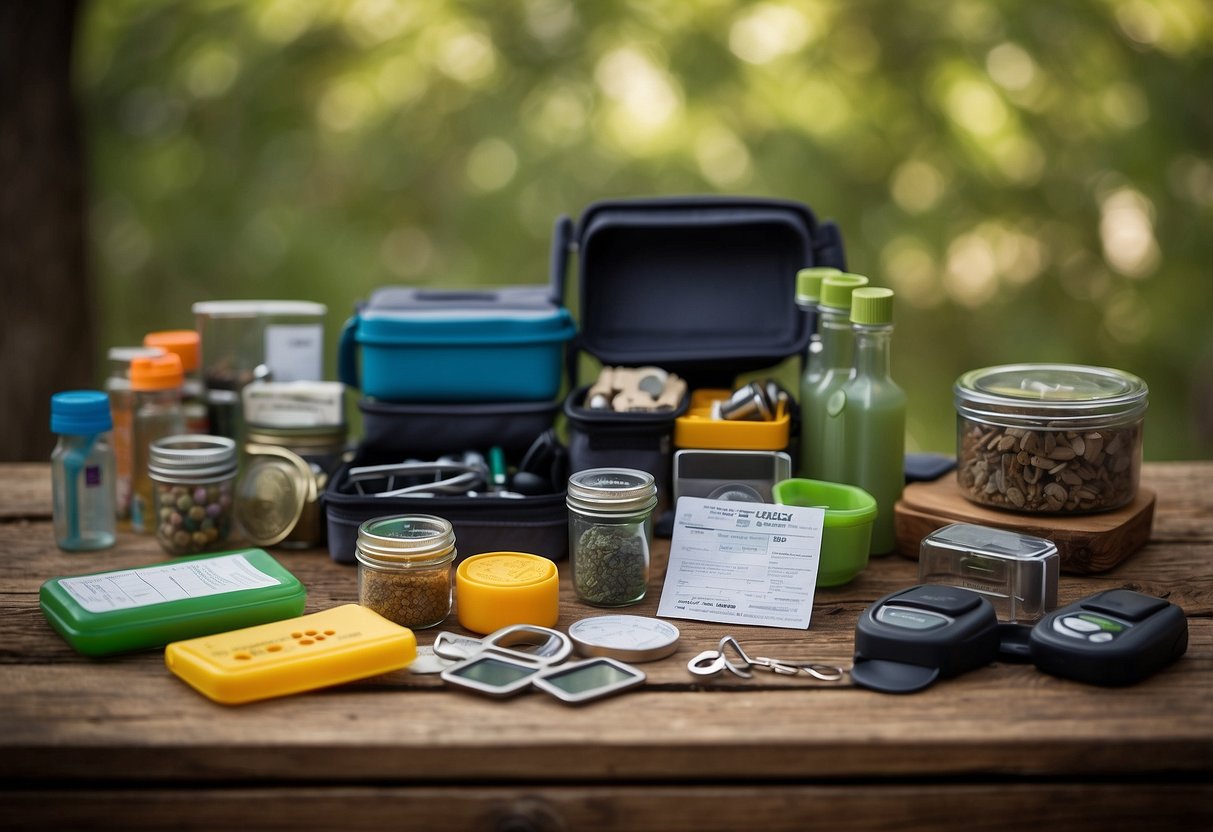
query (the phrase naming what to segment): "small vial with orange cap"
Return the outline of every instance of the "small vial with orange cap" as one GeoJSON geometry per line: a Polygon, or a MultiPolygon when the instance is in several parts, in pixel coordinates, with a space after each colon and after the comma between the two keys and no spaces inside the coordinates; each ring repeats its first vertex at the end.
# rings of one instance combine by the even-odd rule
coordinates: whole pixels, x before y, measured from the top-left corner
{"type": "Polygon", "coordinates": [[[133,396],[132,441],[132,497],[130,510],[132,530],[139,533],[150,533],[156,529],[156,521],[154,516],[153,485],[148,468],[150,444],[156,440],[185,433],[185,421],[182,403],[182,388],[184,379],[181,358],[173,352],[158,356],[134,358],[130,367],[130,386],[133,396]]]}
{"type": "Polygon", "coordinates": [[[187,433],[193,434],[209,434],[210,430],[206,399],[206,391],[200,375],[200,336],[194,329],[155,331],[146,335],[143,341],[145,347],[157,347],[168,353],[176,354],[181,360],[184,377],[182,388],[182,403],[187,433]]]}

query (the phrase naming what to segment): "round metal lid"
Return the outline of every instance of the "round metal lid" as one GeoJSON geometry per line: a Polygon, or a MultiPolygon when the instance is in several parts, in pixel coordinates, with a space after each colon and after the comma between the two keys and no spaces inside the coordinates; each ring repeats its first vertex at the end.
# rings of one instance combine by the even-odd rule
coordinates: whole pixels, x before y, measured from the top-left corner
{"type": "Polygon", "coordinates": [[[579,620],[569,627],[569,636],[580,655],[587,656],[603,656],[629,662],[645,662],[658,660],[667,657],[677,650],[681,633],[676,626],[655,618],[632,615],[604,615],[579,620]]]}
{"type": "Polygon", "coordinates": [[[1011,413],[1048,419],[1083,418],[1105,416],[1127,419],[1140,415],[1147,406],[1148,387],[1143,380],[1132,374],[1110,368],[1065,364],[1014,364],[977,369],[963,374],[954,385],[955,406],[962,413],[1011,413]]]}
{"type": "Polygon", "coordinates": [[[569,477],[567,503],[570,508],[586,511],[621,513],[641,512],[651,510],[657,501],[657,491],[654,476],[648,472],[625,468],[596,468],[575,473],[569,477]]]}
{"type": "Polygon", "coordinates": [[[455,536],[451,523],[443,518],[431,515],[412,514],[374,518],[363,523],[359,528],[357,543],[358,554],[374,559],[396,563],[412,563],[432,561],[454,556],[455,546],[455,536]]]}
{"type": "Polygon", "coordinates": [[[153,442],[149,445],[148,470],[153,476],[168,479],[179,477],[221,477],[234,471],[237,466],[236,444],[231,438],[197,434],[185,434],[167,437],[153,442]]]}
{"type": "Polygon", "coordinates": [[[310,467],[296,455],[283,449],[270,446],[248,445],[246,449],[249,461],[245,472],[238,486],[235,504],[235,514],[249,541],[258,546],[272,546],[284,540],[296,527],[307,504],[317,498],[317,486],[310,467]]]}

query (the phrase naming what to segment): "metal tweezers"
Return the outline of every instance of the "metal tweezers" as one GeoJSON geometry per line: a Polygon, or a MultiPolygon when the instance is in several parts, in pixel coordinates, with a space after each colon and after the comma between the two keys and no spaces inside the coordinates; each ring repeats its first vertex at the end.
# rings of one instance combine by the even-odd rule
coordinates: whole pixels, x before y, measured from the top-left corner
{"type": "Polygon", "coordinates": [[[748,679],[753,677],[752,668],[760,668],[779,675],[795,676],[802,670],[817,680],[829,682],[841,681],[845,672],[841,667],[810,661],[782,660],[759,656],[750,656],[733,636],[724,636],[716,648],[703,651],[688,662],[688,669],[693,675],[714,676],[726,670],[739,677],[748,679]]]}

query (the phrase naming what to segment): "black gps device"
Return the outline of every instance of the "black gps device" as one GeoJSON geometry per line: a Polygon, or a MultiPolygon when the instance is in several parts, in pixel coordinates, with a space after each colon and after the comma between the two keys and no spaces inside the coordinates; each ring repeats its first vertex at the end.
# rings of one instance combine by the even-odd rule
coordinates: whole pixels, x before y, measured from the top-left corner
{"type": "Polygon", "coordinates": [[[1107,686],[1128,685],[1146,678],[1174,661],[1186,651],[1188,642],[1187,620],[1181,608],[1163,599],[1124,589],[1115,589],[1096,594],[1048,614],[1033,628],[1030,637],[1031,657],[1037,668],[1050,674],[1086,683],[1107,686]]]}

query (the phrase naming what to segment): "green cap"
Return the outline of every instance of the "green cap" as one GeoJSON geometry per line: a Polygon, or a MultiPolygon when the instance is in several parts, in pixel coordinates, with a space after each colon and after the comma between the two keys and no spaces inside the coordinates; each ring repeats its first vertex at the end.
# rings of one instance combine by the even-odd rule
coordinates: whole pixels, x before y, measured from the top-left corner
{"type": "Polygon", "coordinates": [[[848,273],[844,273],[823,279],[820,300],[820,306],[836,309],[849,310],[851,303],[851,295],[854,290],[867,285],[869,281],[865,276],[848,273]]]}
{"type": "Polygon", "coordinates": [[[893,290],[887,288],[863,287],[854,290],[851,297],[851,321],[856,324],[867,325],[879,325],[892,323],[893,301],[894,294],[893,290]]]}
{"type": "Polygon", "coordinates": [[[815,303],[820,299],[822,281],[826,278],[843,274],[841,270],[831,267],[811,267],[801,269],[797,272],[796,291],[796,302],[801,304],[810,303],[815,303]]]}

